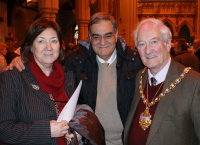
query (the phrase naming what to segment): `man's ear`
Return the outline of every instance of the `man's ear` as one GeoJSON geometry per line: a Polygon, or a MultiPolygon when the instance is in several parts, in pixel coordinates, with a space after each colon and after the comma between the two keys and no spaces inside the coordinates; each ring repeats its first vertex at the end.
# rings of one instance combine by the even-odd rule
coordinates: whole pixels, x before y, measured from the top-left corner
{"type": "Polygon", "coordinates": [[[88,35],[91,43],[92,39],[92,38],[90,34],[88,35]]]}
{"type": "Polygon", "coordinates": [[[115,37],[117,43],[118,34],[118,30],[115,34],[115,37]]]}

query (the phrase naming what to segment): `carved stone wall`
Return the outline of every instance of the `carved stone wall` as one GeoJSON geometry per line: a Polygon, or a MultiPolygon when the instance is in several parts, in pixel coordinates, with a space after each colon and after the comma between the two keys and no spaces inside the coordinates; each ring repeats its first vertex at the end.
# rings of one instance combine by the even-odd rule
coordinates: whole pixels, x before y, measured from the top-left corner
{"type": "Polygon", "coordinates": [[[190,37],[193,38],[194,38],[195,34],[195,30],[196,30],[195,26],[197,11],[197,5],[195,0],[185,1],[187,0],[181,1],[180,0],[174,1],[175,2],[164,0],[166,1],[145,0],[147,1],[141,0],[139,0],[138,3],[138,16],[139,20],[142,20],[150,17],[154,17],[159,19],[170,24],[170,25],[173,30],[174,36],[175,38],[178,37],[180,29],[185,25],[187,26],[190,32],[190,37]]]}

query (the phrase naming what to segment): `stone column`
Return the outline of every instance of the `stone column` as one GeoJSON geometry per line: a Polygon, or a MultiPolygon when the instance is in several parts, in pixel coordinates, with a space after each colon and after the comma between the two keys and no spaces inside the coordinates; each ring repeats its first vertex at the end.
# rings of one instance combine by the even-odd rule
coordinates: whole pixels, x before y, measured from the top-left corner
{"type": "Polygon", "coordinates": [[[59,0],[38,0],[38,5],[39,13],[40,13],[42,17],[44,17],[53,21],[56,21],[56,14],[58,13],[59,5],[59,0]]]}
{"type": "MultiPolygon", "coordinates": [[[[131,14],[132,14],[131,17],[133,18],[131,24],[131,29],[132,27],[131,32],[132,33],[136,28],[137,24],[139,20],[138,19],[138,0],[134,0],[133,2],[132,0],[132,5],[131,9],[133,10],[131,14]]],[[[134,45],[133,37],[131,37],[132,40],[130,42],[130,46],[132,46],[132,48],[135,48],[135,43],[134,45]]]]}
{"type": "MultiPolygon", "coordinates": [[[[5,38],[5,36],[2,31],[2,29],[1,29],[0,30],[0,42],[4,42],[5,38]]],[[[1,23],[4,21],[1,22],[0,20],[0,28],[1,28],[2,28],[1,23]]],[[[1,18],[1,17],[0,16],[0,18],[1,18]]]]}
{"type": "Polygon", "coordinates": [[[200,26],[199,28],[200,24],[200,0],[197,0],[197,20],[196,27],[197,29],[196,34],[196,38],[199,38],[200,40],[200,26]]]}
{"type": "Polygon", "coordinates": [[[78,0],[74,1],[76,2],[76,21],[78,25],[78,39],[81,40],[86,39],[88,36],[88,25],[90,18],[90,1],[88,0],[78,0]]]}
{"type": "Polygon", "coordinates": [[[138,6],[138,1],[136,0],[120,0],[120,29],[121,29],[119,34],[123,36],[122,37],[126,40],[128,46],[131,46],[132,48],[136,47],[134,46],[133,37],[131,37],[131,34],[135,28],[137,24],[138,20],[138,10],[137,12],[138,6]]]}
{"type": "Polygon", "coordinates": [[[108,13],[109,12],[109,8],[108,3],[109,0],[100,0],[96,1],[98,2],[98,10],[101,12],[107,12],[108,13]]]}

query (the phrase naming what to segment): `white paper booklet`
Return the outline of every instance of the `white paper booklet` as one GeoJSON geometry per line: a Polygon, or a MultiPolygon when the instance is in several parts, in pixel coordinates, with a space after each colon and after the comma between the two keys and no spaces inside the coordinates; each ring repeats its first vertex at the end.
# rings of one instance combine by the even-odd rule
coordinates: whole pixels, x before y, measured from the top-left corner
{"type": "Polygon", "coordinates": [[[63,120],[65,120],[69,122],[72,118],[73,118],[76,107],[80,92],[82,84],[82,80],[81,80],[78,86],[68,102],[63,109],[59,116],[57,120],[59,122],[63,120]]]}

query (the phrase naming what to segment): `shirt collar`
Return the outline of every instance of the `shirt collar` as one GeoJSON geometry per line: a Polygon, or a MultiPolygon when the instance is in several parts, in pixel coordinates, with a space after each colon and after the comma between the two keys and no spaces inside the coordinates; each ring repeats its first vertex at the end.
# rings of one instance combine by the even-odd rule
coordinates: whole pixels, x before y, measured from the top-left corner
{"type": "Polygon", "coordinates": [[[156,85],[157,85],[164,81],[166,77],[167,73],[168,72],[171,61],[171,56],[168,62],[163,69],[154,76],[152,74],[148,68],[148,74],[149,78],[148,76],[149,83],[151,86],[151,82],[150,78],[153,77],[157,80],[156,85]]]}
{"type": "Polygon", "coordinates": [[[106,61],[102,59],[97,55],[96,54],[96,58],[101,62],[99,63],[108,63],[109,65],[113,63],[115,60],[117,56],[117,53],[116,48],[113,52],[113,53],[110,58],[106,61]]]}

